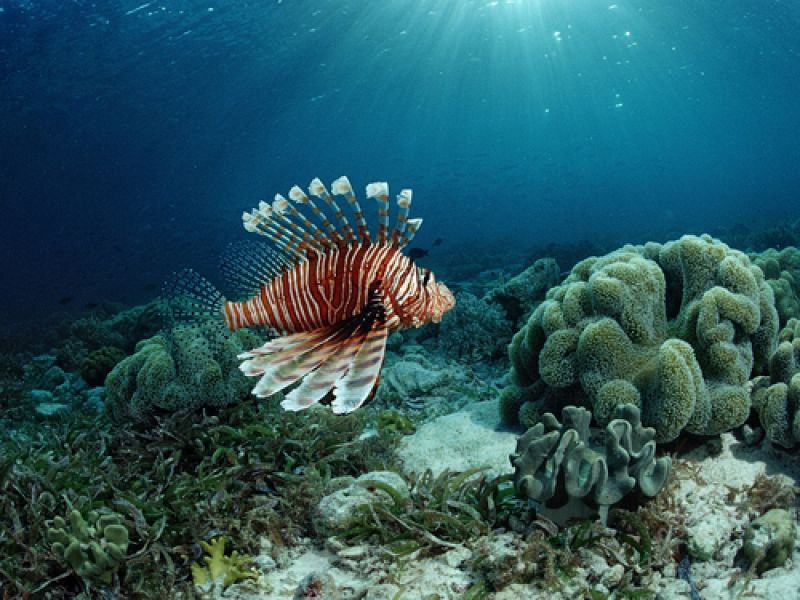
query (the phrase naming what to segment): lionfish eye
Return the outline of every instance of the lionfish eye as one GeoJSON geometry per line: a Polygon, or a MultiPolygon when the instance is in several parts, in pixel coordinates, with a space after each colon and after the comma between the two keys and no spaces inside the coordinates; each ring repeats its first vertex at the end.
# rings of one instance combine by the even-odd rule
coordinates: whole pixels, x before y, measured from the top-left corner
{"type": "Polygon", "coordinates": [[[427,270],[426,270],[423,277],[422,284],[423,286],[427,286],[428,283],[430,279],[431,271],[427,270]]]}

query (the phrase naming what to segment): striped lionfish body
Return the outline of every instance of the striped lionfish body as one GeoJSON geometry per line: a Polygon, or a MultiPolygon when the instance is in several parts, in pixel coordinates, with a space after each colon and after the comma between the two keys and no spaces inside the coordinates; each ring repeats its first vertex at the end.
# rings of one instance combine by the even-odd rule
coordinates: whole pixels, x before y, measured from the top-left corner
{"type": "Polygon", "coordinates": [[[376,182],[367,186],[367,197],[377,200],[379,221],[374,239],[368,229],[359,203],[346,176],[334,181],[331,194],[317,178],[310,184],[308,195],[296,185],[289,191],[291,202],[279,194],[271,204],[262,201],[256,209],[242,215],[245,229],[271,239],[275,251],[259,260],[261,276],[252,296],[242,301],[224,301],[222,311],[229,330],[258,325],[271,327],[283,336],[241,355],[240,369],[248,376],[260,377],[252,392],[258,397],[268,397],[302,380],[300,385],[287,394],[281,405],[288,410],[301,410],[320,402],[330,402],[333,412],[348,413],[362,405],[375,391],[383,361],[387,336],[396,330],[437,322],[454,304],[454,298],[447,286],[437,282],[431,271],[417,267],[402,251],[421,225],[421,219],[408,219],[412,190],[404,190],[397,196],[398,212],[393,229],[389,231],[388,185],[376,182]],[[356,225],[354,229],[333,196],[345,197],[356,225]],[[321,199],[336,219],[336,227],[311,197],[321,199]]]}

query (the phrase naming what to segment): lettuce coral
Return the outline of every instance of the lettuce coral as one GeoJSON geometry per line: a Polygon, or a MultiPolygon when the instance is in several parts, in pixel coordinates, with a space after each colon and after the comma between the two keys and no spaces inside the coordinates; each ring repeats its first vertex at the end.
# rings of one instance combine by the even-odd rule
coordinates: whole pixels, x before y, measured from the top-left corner
{"type": "Polygon", "coordinates": [[[656,495],[665,484],[671,468],[670,457],[655,458],[655,430],[642,426],[639,409],[631,404],[617,407],[611,420],[600,433],[590,429],[591,413],[584,408],[569,406],[563,409],[561,422],[551,413],[546,413],[539,422],[518,439],[516,451],[510,458],[514,468],[514,483],[518,492],[551,508],[563,506],[570,498],[585,500],[598,507],[602,520],[607,516],[608,508],[619,501],[637,486],[644,495],[651,497],[656,495]]]}
{"type": "Polygon", "coordinates": [[[129,419],[146,422],[157,412],[171,412],[195,409],[202,406],[227,406],[248,397],[251,386],[239,369],[236,356],[247,348],[259,345],[256,336],[244,330],[228,335],[215,331],[207,331],[195,326],[176,328],[168,334],[162,334],[140,342],[136,347],[135,353],[117,364],[106,379],[106,411],[113,420],[119,422],[129,419]]]}
{"type": "Polygon", "coordinates": [[[713,435],[743,424],[751,406],[745,385],[753,372],[765,369],[776,342],[778,323],[772,290],[765,282],[762,272],[745,255],[706,235],[685,237],[665,244],[649,243],[643,246],[628,246],[603,257],[592,257],[577,264],[563,284],[549,290],[546,301],[538,306],[525,326],[515,335],[509,348],[514,383],[522,389],[542,381],[549,391],[570,390],[569,396],[587,398],[600,425],[608,423],[618,405],[630,403],[641,408],[644,423],[655,428],[657,442],[674,440],[684,429],[694,434],[713,435]]]}

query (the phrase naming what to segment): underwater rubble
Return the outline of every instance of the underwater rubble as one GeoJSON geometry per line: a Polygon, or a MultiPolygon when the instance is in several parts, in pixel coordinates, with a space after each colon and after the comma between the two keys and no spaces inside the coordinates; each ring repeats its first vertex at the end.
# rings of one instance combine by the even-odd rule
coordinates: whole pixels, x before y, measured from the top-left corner
{"type": "Polygon", "coordinates": [[[687,236],[667,243],[630,246],[577,262],[564,280],[554,259],[539,257],[509,273],[480,271],[456,294],[457,305],[438,326],[392,334],[376,398],[362,410],[339,417],[324,406],[296,413],[281,410],[280,395],[257,402],[236,368],[236,356],[264,333],[248,331],[220,339],[213,330],[169,330],[156,303],[64,323],[58,343],[46,351],[5,353],[0,361],[0,598],[363,599],[682,598],[795,597],[800,579],[797,530],[799,329],[796,249],[745,254],[710,236],[687,236]]]}

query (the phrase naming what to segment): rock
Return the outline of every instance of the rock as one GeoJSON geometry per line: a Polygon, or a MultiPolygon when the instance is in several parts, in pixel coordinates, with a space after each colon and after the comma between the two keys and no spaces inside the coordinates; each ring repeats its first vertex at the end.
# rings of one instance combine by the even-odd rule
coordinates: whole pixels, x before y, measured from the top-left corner
{"type": "Polygon", "coordinates": [[[38,389],[30,390],[30,397],[33,402],[38,403],[54,403],[54,396],[52,392],[47,390],[38,389]]]}
{"type": "Polygon", "coordinates": [[[56,366],[51,366],[44,374],[39,384],[40,388],[45,390],[54,391],[59,386],[63,384],[67,381],[66,375],[60,367],[56,366]]]}
{"type": "Polygon", "coordinates": [[[616,564],[603,573],[600,578],[600,583],[606,586],[607,588],[612,589],[616,588],[621,582],[625,572],[623,565],[619,564],[616,564]]]}
{"type": "Polygon", "coordinates": [[[369,481],[378,481],[389,486],[403,497],[409,497],[409,490],[406,481],[397,473],[386,471],[378,471],[364,474],[349,485],[323,497],[318,506],[312,518],[315,530],[319,535],[327,537],[345,532],[359,522],[359,507],[370,504],[379,503],[391,504],[394,502],[389,494],[379,488],[370,485],[369,481]]]}
{"type": "Polygon", "coordinates": [[[393,600],[399,597],[402,590],[399,586],[392,584],[381,584],[370,587],[364,600],[393,600]]]}
{"type": "Polygon", "coordinates": [[[442,371],[427,369],[419,364],[411,361],[399,361],[384,373],[388,384],[403,398],[413,398],[428,395],[437,388],[446,386],[448,382],[447,374],[442,371]]]}
{"type": "Polygon", "coordinates": [[[731,536],[735,525],[724,512],[708,514],[702,519],[687,524],[687,535],[689,539],[688,551],[692,558],[701,561],[710,561],[721,547],[727,543],[731,536]]]}
{"type": "Polygon", "coordinates": [[[37,405],[35,409],[36,414],[45,418],[51,418],[57,415],[68,412],[70,409],[69,405],[51,402],[42,402],[37,405]]]}
{"type": "Polygon", "coordinates": [[[548,290],[557,284],[560,278],[560,270],[555,260],[551,258],[541,258],[521,273],[492,290],[486,295],[485,300],[498,303],[502,306],[509,320],[515,323],[525,315],[530,313],[537,302],[543,300],[548,290]]]}
{"type": "Polygon", "coordinates": [[[88,390],[85,395],[85,400],[82,406],[82,410],[89,412],[95,412],[101,415],[104,411],[104,403],[105,391],[104,387],[95,387],[88,390]]]}
{"type": "Polygon", "coordinates": [[[756,571],[760,574],[767,570],[783,566],[787,559],[791,557],[796,534],[796,527],[791,513],[783,509],[772,509],[752,522],[745,531],[742,552],[751,565],[755,564],[756,571]]]}

